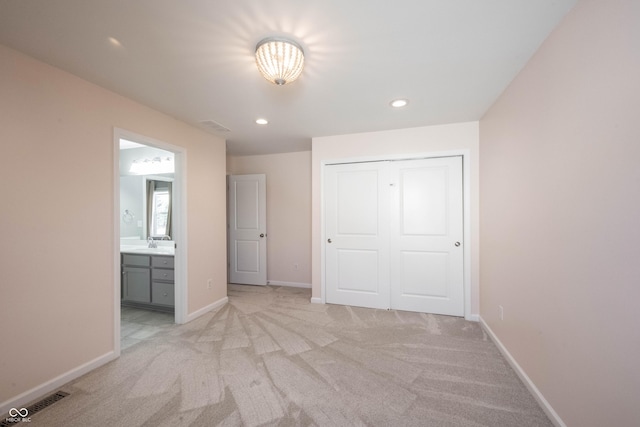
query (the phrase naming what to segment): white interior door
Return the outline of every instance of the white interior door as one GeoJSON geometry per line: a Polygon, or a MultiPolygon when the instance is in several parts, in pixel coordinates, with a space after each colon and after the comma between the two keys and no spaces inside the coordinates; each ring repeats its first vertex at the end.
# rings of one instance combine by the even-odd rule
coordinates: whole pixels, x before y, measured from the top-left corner
{"type": "Polygon", "coordinates": [[[385,308],[464,316],[464,285],[462,156],[426,159],[330,165],[325,167],[325,278],[326,302],[376,308],[385,308]]]}
{"type": "Polygon", "coordinates": [[[392,196],[390,245],[391,307],[395,309],[460,316],[464,316],[463,214],[462,157],[444,157],[438,158],[394,162],[392,196]]]}
{"type": "Polygon", "coordinates": [[[388,308],[389,300],[389,266],[387,261],[389,253],[389,197],[388,180],[383,163],[361,163],[357,164],[332,165],[325,167],[326,257],[326,301],[332,303],[380,308],[388,308]]]}
{"type": "Polygon", "coordinates": [[[262,285],[267,285],[266,206],[266,176],[262,174],[253,174],[249,175],[229,175],[229,248],[230,266],[229,279],[231,283],[241,284],[262,285]]]}

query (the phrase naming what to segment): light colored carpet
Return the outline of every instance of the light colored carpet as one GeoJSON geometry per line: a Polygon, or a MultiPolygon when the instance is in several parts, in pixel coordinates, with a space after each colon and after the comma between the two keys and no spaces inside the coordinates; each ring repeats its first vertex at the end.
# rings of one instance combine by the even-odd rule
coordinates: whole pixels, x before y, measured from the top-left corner
{"type": "Polygon", "coordinates": [[[230,285],[229,304],[186,325],[171,325],[165,320],[151,321],[152,329],[131,330],[130,322],[123,322],[127,346],[120,358],[61,388],[71,395],[31,417],[33,426],[298,426],[519,426],[552,426],[550,422],[478,324],[458,318],[406,312],[310,304],[310,291],[306,289],[230,285]]]}

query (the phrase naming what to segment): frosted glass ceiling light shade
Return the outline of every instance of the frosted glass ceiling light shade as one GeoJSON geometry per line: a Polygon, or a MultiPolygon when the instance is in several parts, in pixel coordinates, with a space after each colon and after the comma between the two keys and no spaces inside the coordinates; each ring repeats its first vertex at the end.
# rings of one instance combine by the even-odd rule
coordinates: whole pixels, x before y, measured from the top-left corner
{"type": "Polygon", "coordinates": [[[304,53],[301,47],[296,43],[290,40],[282,38],[265,38],[257,44],[255,53],[257,66],[262,75],[271,82],[278,85],[282,85],[292,82],[297,79],[303,70],[304,62],[304,53]]]}

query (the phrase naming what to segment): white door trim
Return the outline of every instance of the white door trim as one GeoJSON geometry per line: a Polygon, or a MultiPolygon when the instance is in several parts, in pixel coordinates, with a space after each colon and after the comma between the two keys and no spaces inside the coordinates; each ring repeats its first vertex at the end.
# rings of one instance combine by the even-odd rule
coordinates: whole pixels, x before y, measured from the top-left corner
{"type": "Polygon", "coordinates": [[[320,179],[320,190],[321,204],[320,208],[321,236],[320,264],[321,272],[321,301],[315,300],[311,302],[326,303],[326,261],[325,257],[326,245],[325,214],[325,190],[324,186],[326,165],[349,163],[370,162],[392,160],[410,160],[443,157],[462,156],[463,160],[463,227],[464,263],[464,315],[467,320],[478,321],[477,316],[472,315],[471,308],[471,294],[472,290],[471,275],[471,268],[472,264],[471,253],[472,242],[471,234],[471,153],[468,149],[405,154],[387,155],[330,159],[321,162],[320,179]]]}
{"type": "Polygon", "coordinates": [[[186,210],[187,202],[186,198],[187,182],[186,178],[187,156],[185,148],[177,146],[123,129],[114,127],[113,140],[113,174],[114,178],[113,183],[114,212],[113,219],[113,261],[114,283],[114,357],[119,357],[121,352],[120,337],[120,301],[121,297],[120,280],[121,276],[120,269],[120,170],[119,165],[120,155],[119,140],[125,139],[172,152],[174,153],[175,171],[174,186],[179,190],[174,193],[174,222],[175,226],[173,239],[178,247],[174,258],[176,271],[175,284],[175,322],[179,324],[186,323],[188,311],[187,238],[187,215],[186,210]]]}

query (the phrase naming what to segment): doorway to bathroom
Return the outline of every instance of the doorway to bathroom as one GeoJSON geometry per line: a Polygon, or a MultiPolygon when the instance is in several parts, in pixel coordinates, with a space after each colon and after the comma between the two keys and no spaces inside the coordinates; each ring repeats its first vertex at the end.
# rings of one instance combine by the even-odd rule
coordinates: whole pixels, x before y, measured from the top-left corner
{"type": "Polygon", "coordinates": [[[149,338],[160,323],[185,323],[186,309],[186,219],[184,197],[186,193],[186,154],[183,148],[175,146],[121,129],[114,129],[114,331],[114,347],[118,356],[122,349],[134,344],[139,340],[149,338]]]}

